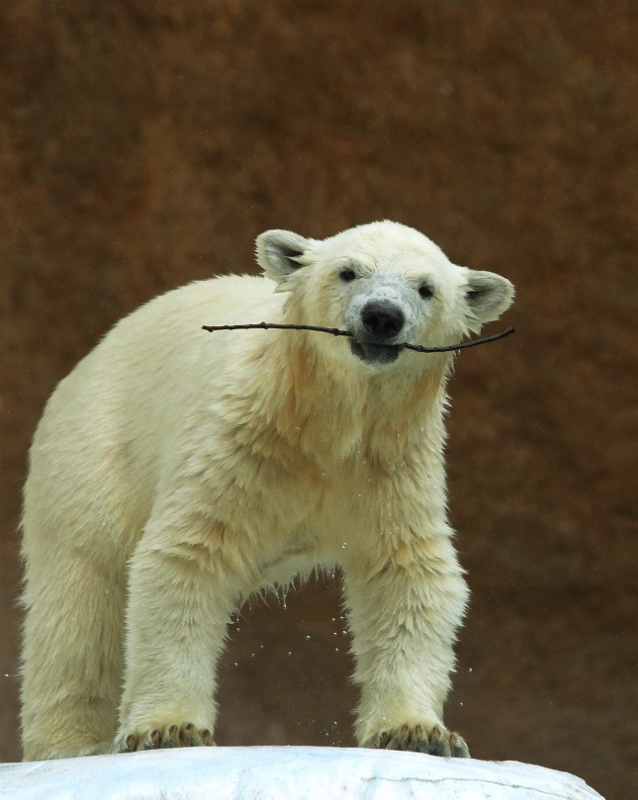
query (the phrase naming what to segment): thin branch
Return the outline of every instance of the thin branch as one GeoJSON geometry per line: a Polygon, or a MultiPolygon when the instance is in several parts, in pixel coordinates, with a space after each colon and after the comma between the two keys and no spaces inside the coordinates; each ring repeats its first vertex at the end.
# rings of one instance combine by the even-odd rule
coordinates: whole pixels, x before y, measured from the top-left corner
{"type": "MultiPolygon", "coordinates": [[[[353,337],[354,333],[335,328],[298,324],[268,323],[263,322],[259,323],[211,326],[203,325],[202,329],[212,332],[223,330],[256,329],[266,330],[271,329],[284,329],[305,330],[322,332],[337,336],[353,337]]],[[[511,326],[501,332],[491,336],[475,340],[442,347],[427,347],[405,343],[400,343],[395,346],[423,353],[444,352],[453,351],[472,347],[501,339],[516,332],[511,326]]]]}
{"type": "Polygon", "coordinates": [[[482,338],[467,342],[459,343],[454,345],[441,347],[426,347],[409,344],[401,345],[404,347],[415,351],[428,353],[433,352],[444,352],[468,348],[498,340],[515,333],[515,329],[511,326],[504,330],[491,336],[482,338]]]}

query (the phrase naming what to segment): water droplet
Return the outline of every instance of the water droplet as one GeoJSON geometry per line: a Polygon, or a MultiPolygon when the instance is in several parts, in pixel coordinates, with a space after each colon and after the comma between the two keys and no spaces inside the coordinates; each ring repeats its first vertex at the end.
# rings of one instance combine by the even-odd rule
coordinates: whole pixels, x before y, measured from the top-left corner
{"type": "Polygon", "coordinates": [[[292,655],[291,651],[288,651],[288,655],[291,656],[292,655]]]}
{"type": "Polygon", "coordinates": [[[469,673],[472,673],[473,671],[474,670],[470,667],[468,670],[469,673]]]}
{"type": "Polygon", "coordinates": [[[347,543],[343,542],[345,543],[342,543],[341,547],[343,548],[341,549],[345,549],[347,545],[347,543]]]}
{"type": "Polygon", "coordinates": [[[459,705],[462,706],[464,705],[463,702],[460,702],[459,705]]]}
{"type": "Polygon", "coordinates": [[[310,640],[311,638],[311,636],[310,635],[306,635],[305,638],[306,640],[310,640]]]}
{"type": "Polygon", "coordinates": [[[339,648],[335,648],[335,652],[339,652],[339,648]]]}

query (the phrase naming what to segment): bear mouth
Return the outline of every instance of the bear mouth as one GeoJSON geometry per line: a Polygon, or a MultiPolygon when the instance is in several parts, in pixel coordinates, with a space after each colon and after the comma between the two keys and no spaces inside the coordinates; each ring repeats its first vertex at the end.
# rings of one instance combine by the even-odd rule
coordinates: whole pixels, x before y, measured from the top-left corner
{"type": "Polygon", "coordinates": [[[350,338],[350,347],[353,354],[359,359],[365,363],[379,365],[392,363],[397,359],[402,347],[401,345],[395,345],[381,344],[359,340],[355,338],[350,338]]]}

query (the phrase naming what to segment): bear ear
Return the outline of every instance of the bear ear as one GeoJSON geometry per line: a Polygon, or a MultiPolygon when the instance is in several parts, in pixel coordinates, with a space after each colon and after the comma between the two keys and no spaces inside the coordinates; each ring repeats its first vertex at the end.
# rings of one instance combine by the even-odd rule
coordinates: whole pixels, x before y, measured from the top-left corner
{"type": "Polygon", "coordinates": [[[511,305],[514,295],[514,287],[510,281],[494,273],[483,271],[468,270],[468,277],[465,287],[465,297],[471,313],[471,317],[481,324],[495,320],[511,305]]]}
{"type": "Polygon", "coordinates": [[[268,277],[280,284],[284,283],[290,275],[305,265],[304,255],[313,241],[289,231],[275,229],[267,231],[259,235],[256,240],[256,255],[257,261],[268,277]]]}

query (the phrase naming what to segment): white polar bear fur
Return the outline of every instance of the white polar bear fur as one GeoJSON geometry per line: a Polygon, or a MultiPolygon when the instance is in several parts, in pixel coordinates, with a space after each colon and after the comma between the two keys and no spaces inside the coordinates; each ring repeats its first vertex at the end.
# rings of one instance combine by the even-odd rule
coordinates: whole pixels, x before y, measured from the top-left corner
{"type": "Polygon", "coordinates": [[[107,752],[124,736],[187,722],[212,732],[215,722],[215,673],[229,615],[251,593],[323,569],[341,565],[361,698],[355,730],[360,745],[377,745],[380,733],[407,724],[439,725],[453,667],[453,643],[468,597],[447,518],[443,455],[446,382],[454,355],[401,352],[392,363],[366,363],[353,354],[348,339],[315,332],[277,330],[206,333],[200,326],[267,321],[356,328],[361,307],[371,298],[398,305],[405,315],[404,341],[431,346],[452,344],[506,310],[514,294],[510,283],[496,275],[454,266],[428,238],[410,228],[386,221],[355,228],[321,242],[281,231],[262,233],[257,242],[258,259],[268,277],[228,276],[190,284],[156,298],[120,322],[54,391],[36,432],[31,451],[23,514],[26,619],[23,654],[22,720],[24,757],[28,760],[107,752]],[[424,280],[434,293],[430,299],[418,295],[424,280]],[[357,273],[350,281],[340,277],[345,267],[357,273]]]}

